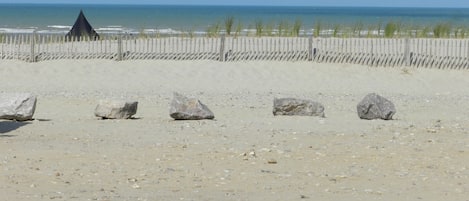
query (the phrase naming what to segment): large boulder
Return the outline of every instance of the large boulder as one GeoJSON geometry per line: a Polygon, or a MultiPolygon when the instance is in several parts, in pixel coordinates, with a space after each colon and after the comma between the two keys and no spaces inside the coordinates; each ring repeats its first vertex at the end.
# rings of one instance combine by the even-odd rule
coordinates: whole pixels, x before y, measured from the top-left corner
{"type": "Polygon", "coordinates": [[[95,116],[100,117],[104,119],[128,119],[132,117],[135,113],[136,115],[138,102],[137,101],[115,100],[100,100],[95,110],[95,116]]]}
{"type": "Polygon", "coordinates": [[[0,93],[0,119],[23,121],[32,120],[35,111],[36,105],[37,100],[35,96],[29,93],[0,93]]]}
{"type": "Polygon", "coordinates": [[[370,93],[364,97],[362,101],[358,103],[357,107],[357,111],[358,115],[361,119],[365,119],[369,120],[376,119],[391,120],[396,111],[395,107],[393,103],[387,99],[375,93],[370,93]]]}
{"type": "Polygon", "coordinates": [[[169,112],[171,117],[176,120],[195,120],[210,119],[214,119],[214,115],[211,110],[197,99],[193,98],[188,98],[178,93],[173,93],[173,99],[171,103],[169,112]]]}
{"type": "Polygon", "coordinates": [[[314,116],[325,117],[324,108],[324,106],[320,103],[309,100],[296,99],[292,98],[275,98],[274,101],[273,110],[273,114],[275,115],[279,115],[302,116],[314,116]]]}

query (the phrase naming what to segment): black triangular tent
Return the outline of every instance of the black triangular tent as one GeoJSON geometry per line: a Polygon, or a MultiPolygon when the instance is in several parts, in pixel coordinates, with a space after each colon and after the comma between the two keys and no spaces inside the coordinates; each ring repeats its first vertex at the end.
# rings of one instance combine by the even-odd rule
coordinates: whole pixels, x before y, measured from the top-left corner
{"type": "Polygon", "coordinates": [[[70,39],[73,37],[76,37],[78,41],[80,38],[81,37],[90,37],[91,40],[94,40],[99,39],[99,36],[89,23],[84,15],[82,10],[81,10],[79,15],[72,28],[67,34],[66,37],[70,39]]]}

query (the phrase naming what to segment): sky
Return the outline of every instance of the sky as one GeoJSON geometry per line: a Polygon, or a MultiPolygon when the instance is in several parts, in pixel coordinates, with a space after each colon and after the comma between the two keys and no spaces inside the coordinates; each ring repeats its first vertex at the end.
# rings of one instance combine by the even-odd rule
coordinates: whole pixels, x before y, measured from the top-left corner
{"type": "Polygon", "coordinates": [[[469,0],[229,0],[231,1],[221,0],[83,0],[79,1],[63,0],[0,0],[0,3],[57,3],[62,3],[67,4],[80,2],[80,4],[147,4],[170,5],[253,5],[276,6],[336,6],[379,7],[445,7],[460,8],[462,7],[469,8],[469,0]]]}

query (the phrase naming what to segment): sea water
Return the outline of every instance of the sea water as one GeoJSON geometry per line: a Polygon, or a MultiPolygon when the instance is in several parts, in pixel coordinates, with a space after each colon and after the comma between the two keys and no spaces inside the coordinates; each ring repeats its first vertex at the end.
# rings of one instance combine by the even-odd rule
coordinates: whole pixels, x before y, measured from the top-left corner
{"type": "Polygon", "coordinates": [[[420,27],[434,25],[440,23],[448,23],[454,26],[469,26],[469,8],[387,8],[365,7],[302,7],[246,6],[182,6],[160,5],[80,5],[58,4],[0,4],[0,33],[52,33],[63,34],[69,31],[80,11],[83,11],[88,20],[98,33],[164,33],[175,34],[185,32],[192,32],[198,34],[203,34],[212,26],[219,25],[223,30],[225,18],[234,17],[234,27],[240,26],[244,32],[254,29],[256,22],[261,22],[265,26],[277,27],[282,22],[292,25],[297,21],[301,22],[301,29],[304,34],[311,34],[316,24],[320,23],[322,29],[331,29],[335,26],[348,27],[361,26],[365,29],[372,27],[382,27],[390,21],[401,23],[407,26],[415,26],[420,27]]]}

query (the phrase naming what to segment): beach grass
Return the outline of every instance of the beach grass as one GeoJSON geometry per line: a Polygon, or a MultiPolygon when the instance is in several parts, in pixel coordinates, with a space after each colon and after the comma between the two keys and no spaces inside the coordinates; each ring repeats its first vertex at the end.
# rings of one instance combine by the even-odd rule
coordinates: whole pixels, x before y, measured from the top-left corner
{"type": "Polygon", "coordinates": [[[316,21],[314,27],[313,31],[314,30],[313,36],[315,37],[319,37],[321,33],[322,24],[321,21],[316,21]]]}
{"type": "Polygon", "coordinates": [[[291,26],[289,22],[285,20],[281,21],[279,26],[282,26],[282,30],[283,29],[279,34],[279,36],[287,37],[291,35],[290,34],[288,30],[289,30],[291,26]]]}
{"type": "Polygon", "coordinates": [[[255,21],[256,36],[261,37],[263,33],[264,28],[264,24],[263,24],[262,20],[259,19],[255,21]]]}
{"type": "Polygon", "coordinates": [[[302,21],[300,19],[296,19],[292,29],[292,36],[298,37],[300,35],[300,31],[302,26],[302,21]]]}
{"type": "Polygon", "coordinates": [[[332,36],[334,37],[338,37],[338,35],[341,29],[341,25],[339,24],[335,24],[333,27],[333,31],[332,36]]]}
{"type": "Polygon", "coordinates": [[[236,26],[235,33],[235,37],[241,36],[240,35],[242,31],[242,28],[243,26],[241,21],[239,19],[238,22],[236,26]]]}
{"type": "Polygon", "coordinates": [[[206,31],[208,37],[218,37],[220,34],[221,29],[220,27],[220,23],[218,22],[213,25],[209,26],[206,31]]]}
{"type": "Polygon", "coordinates": [[[224,20],[224,28],[219,21],[207,27],[206,34],[209,37],[218,37],[223,31],[228,36],[254,36],[261,37],[265,36],[292,37],[301,37],[305,36],[322,37],[337,37],[348,38],[352,37],[381,38],[404,38],[408,37],[413,38],[469,38],[469,29],[464,25],[454,26],[448,22],[443,22],[431,25],[417,25],[409,23],[405,23],[399,20],[392,20],[385,22],[379,22],[376,24],[367,24],[361,21],[351,24],[328,24],[316,19],[311,30],[305,30],[301,19],[297,19],[293,21],[285,20],[273,21],[266,23],[259,18],[250,24],[244,25],[242,21],[232,16],[227,16],[224,20]]]}
{"type": "Polygon", "coordinates": [[[225,27],[226,33],[229,37],[231,34],[234,22],[234,17],[232,16],[228,16],[227,18],[226,16],[224,23],[225,21],[225,27]]]}
{"type": "Polygon", "coordinates": [[[449,37],[451,32],[451,24],[447,23],[438,23],[437,25],[433,27],[433,34],[435,38],[440,38],[449,37]]]}
{"type": "Polygon", "coordinates": [[[457,38],[466,38],[468,34],[467,31],[469,30],[463,26],[458,26],[458,27],[454,29],[454,37],[457,38]]]}
{"type": "Polygon", "coordinates": [[[419,34],[417,34],[417,37],[424,38],[430,37],[431,27],[429,26],[424,26],[422,30],[418,31],[419,34]]]}
{"type": "Polygon", "coordinates": [[[394,37],[395,33],[396,34],[398,27],[397,23],[396,23],[392,21],[388,22],[385,26],[384,31],[384,35],[386,38],[390,38],[394,37]]]}
{"type": "Polygon", "coordinates": [[[363,30],[364,26],[363,22],[359,21],[353,25],[352,30],[353,33],[351,33],[358,36],[356,37],[361,37],[361,34],[363,30]]]}

